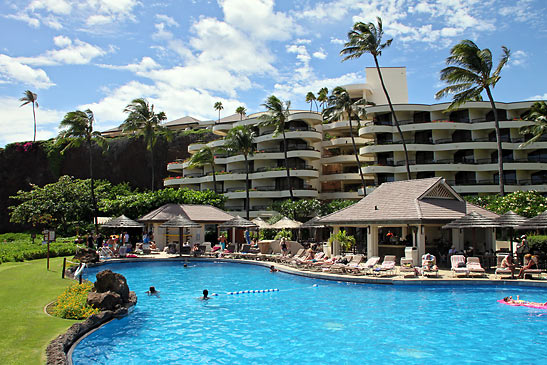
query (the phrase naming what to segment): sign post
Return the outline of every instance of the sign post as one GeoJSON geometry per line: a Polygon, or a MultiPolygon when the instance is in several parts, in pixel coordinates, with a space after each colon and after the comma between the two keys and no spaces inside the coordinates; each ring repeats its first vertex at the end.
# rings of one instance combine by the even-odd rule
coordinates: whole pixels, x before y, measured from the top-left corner
{"type": "Polygon", "coordinates": [[[50,253],[50,243],[54,241],[55,241],[55,231],[45,230],[41,233],[43,233],[43,243],[46,243],[47,245],[47,269],[49,272],[49,267],[50,267],[49,263],[50,253]]]}

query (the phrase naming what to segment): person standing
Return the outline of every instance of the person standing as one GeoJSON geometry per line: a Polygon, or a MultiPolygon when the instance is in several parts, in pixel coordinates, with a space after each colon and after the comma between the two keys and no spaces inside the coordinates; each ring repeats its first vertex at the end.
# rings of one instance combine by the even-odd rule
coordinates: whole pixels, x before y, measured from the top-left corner
{"type": "Polygon", "coordinates": [[[246,229],[244,233],[246,241],[246,243],[250,245],[251,241],[250,233],[248,229],[246,229]]]}
{"type": "Polygon", "coordinates": [[[523,265],[524,265],[524,256],[530,252],[526,235],[522,235],[521,237],[521,241],[517,247],[517,254],[519,262],[523,265]]]}
{"type": "Polygon", "coordinates": [[[222,234],[219,238],[218,240],[221,247],[221,251],[224,251],[226,248],[226,237],[222,234]]]}
{"type": "Polygon", "coordinates": [[[280,247],[283,256],[286,256],[288,251],[288,247],[287,242],[285,237],[282,237],[280,241],[280,247]]]}

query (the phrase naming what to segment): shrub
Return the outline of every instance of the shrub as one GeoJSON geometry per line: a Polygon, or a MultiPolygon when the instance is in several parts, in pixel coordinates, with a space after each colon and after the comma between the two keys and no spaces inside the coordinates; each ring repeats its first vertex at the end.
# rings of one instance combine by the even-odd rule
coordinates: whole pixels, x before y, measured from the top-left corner
{"type": "Polygon", "coordinates": [[[99,310],[88,305],[87,302],[87,296],[93,287],[93,283],[86,281],[81,284],[75,284],[69,287],[57,298],[53,312],[55,316],[67,319],[84,319],[94,314],[99,312],[99,310]]]}
{"type": "Polygon", "coordinates": [[[463,198],[472,203],[490,210],[500,215],[505,213],[510,210],[518,214],[528,218],[533,217],[541,213],[547,209],[547,198],[535,191],[515,191],[502,197],[498,195],[474,196],[467,196],[463,198]]]}
{"type": "MultiPolygon", "coordinates": [[[[30,234],[20,233],[18,234],[9,233],[0,235],[0,262],[11,262],[38,259],[47,257],[47,245],[41,244],[41,236],[37,236],[36,243],[32,244],[30,234]]],[[[50,257],[75,255],[77,248],[77,246],[73,244],[74,240],[73,238],[58,238],[58,240],[50,244],[50,257]]]]}
{"type": "Polygon", "coordinates": [[[527,237],[530,250],[530,252],[535,253],[539,253],[541,257],[542,256],[546,256],[547,254],[547,235],[537,235],[533,236],[529,236],[527,237]]]}
{"type": "Polygon", "coordinates": [[[349,251],[356,243],[355,237],[347,234],[345,230],[340,230],[338,233],[331,235],[328,241],[329,244],[331,244],[335,241],[338,241],[344,251],[349,251]]]}

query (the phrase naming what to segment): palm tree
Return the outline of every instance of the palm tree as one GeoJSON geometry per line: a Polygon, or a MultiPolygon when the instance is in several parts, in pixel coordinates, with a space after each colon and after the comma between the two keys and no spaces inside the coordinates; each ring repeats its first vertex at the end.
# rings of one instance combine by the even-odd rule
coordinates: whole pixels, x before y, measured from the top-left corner
{"type": "Polygon", "coordinates": [[[324,111],[325,105],[327,105],[328,99],[328,88],[324,87],[320,89],[318,93],[317,100],[319,102],[323,112],[323,109],[324,111]]]}
{"type": "Polygon", "coordinates": [[[366,104],[372,105],[363,99],[353,102],[347,90],[341,87],[336,87],[328,98],[327,102],[328,108],[324,110],[322,114],[327,121],[332,121],[339,120],[344,114],[348,115],[350,135],[354,154],[357,164],[363,189],[364,196],[366,196],[366,186],[359,158],[359,153],[356,146],[354,137],[352,121],[354,116],[355,116],[359,124],[359,115],[366,104]]]}
{"type": "Polygon", "coordinates": [[[236,108],[236,113],[240,115],[240,122],[243,118],[243,117],[246,113],[246,108],[242,106],[238,106],[240,107],[236,108]]]}
{"type": "Polygon", "coordinates": [[[271,95],[262,106],[266,108],[267,112],[259,117],[260,122],[258,125],[261,127],[272,126],[275,128],[273,136],[276,137],[281,133],[283,137],[284,150],[284,157],[287,179],[291,200],[294,199],[288,159],[287,152],[287,140],[285,130],[285,124],[288,120],[290,112],[290,101],[283,102],[274,95],[271,95]]]}
{"type": "Polygon", "coordinates": [[[528,145],[537,141],[547,132],[547,104],[543,101],[539,101],[534,103],[531,107],[530,111],[525,114],[524,120],[531,121],[535,124],[534,125],[522,128],[523,129],[519,132],[524,135],[529,134],[533,135],[531,139],[523,143],[518,147],[524,147],[528,145]]]}
{"type": "Polygon", "coordinates": [[[147,149],[150,153],[151,169],[151,188],[154,192],[155,186],[154,149],[159,137],[164,134],[169,141],[173,138],[170,130],[160,124],[163,121],[167,119],[165,112],[156,113],[154,110],[154,105],[150,105],[146,99],[141,98],[137,98],[125,107],[124,111],[128,116],[121,126],[123,133],[131,133],[138,136],[142,134],[147,149]]]}
{"type": "Polygon", "coordinates": [[[311,91],[306,94],[306,103],[310,103],[310,112],[312,111],[312,107],[314,102],[316,102],[316,97],[313,92],[312,93],[311,91]]]}
{"type": "Polygon", "coordinates": [[[79,110],[67,113],[64,118],[60,123],[60,128],[66,128],[58,134],[58,142],[61,143],[68,141],[68,143],[61,152],[62,153],[71,148],[80,146],[86,143],[89,154],[89,170],[91,190],[91,195],[94,212],[94,217],[95,233],[98,234],[98,224],[97,219],[98,215],[98,211],[94,188],[93,165],[93,160],[92,147],[93,141],[103,148],[107,148],[107,143],[105,138],[101,136],[100,132],[93,130],[94,116],[92,111],[88,109],[84,111],[79,110]]]}
{"type": "Polygon", "coordinates": [[[200,168],[205,166],[210,165],[212,169],[212,174],[214,186],[214,192],[217,193],[217,186],[215,170],[214,152],[212,148],[208,146],[204,146],[196,153],[192,155],[188,162],[188,166],[191,168],[200,168]]]}
{"type": "Polygon", "coordinates": [[[250,126],[238,126],[229,130],[225,138],[224,148],[231,153],[240,153],[244,156],[246,168],[246,201],[245,205],[246,213],[246,218],[249,219],[250,202],[249,193],[249,165],[248,156],[252,156],[255,151],[254,139],[255,135],[250,126]]]}
{"type": "Polygon", "coordinates": [[[23,97],[18,100],[24,102],[19,106],[21,107],[30,103],[32,103],[33,110],[34,128],[34,135],[33,142],[37,141],[36,140],[36,131],[37,133],[36,123],[35,108],[38,108],[38,103],[36,102],[37,98],[37,94],[29,90],[26,90],[23,97]]]}
{"type": "Polygon", "coordinates": [[[447,67],[441,70],[440,79],[450,85],[435,93],[435,97],[438,99],[448,94],[454,94],[451,104],[447,110],[451,110],[455,109],[466,102],[481,99],[481,94],[484,90],[488,96],[494,116],[498,155],[499,183],[500,195],[504,197],[503,157],[498,114],[491,91],[499,80],[501,71],[503,67],[507,62],[511,52],[504,46],[502,46],[503,54],[498,65],[492,74],[492,54],[490,50],[486,48],[482,50],[471,40],[463,40],[451,49],[450,55],[446,60],[447,67]]]}
{"type": "Polygon", "coordinates": [[[369,53],[373,56],[375,64],[381,83],[385,95],[388,102],[391,113],[402,143],[405,156],[405,163],[407,175],[407,179],[411,179],[408,153],[406,143],[391,102],[390,97],[386,88],[378,61],[378,56],[380,56],[384,48],[390,46],[392,39],[387,40],[385,43],[382,43],[383,30],[381,17],[377,17],[377,27],[373,22],[368,23],[358,22],[354,24],[353,28],[348,34],[349,41],[345,43],[344,48],[340,53],[342,55],[347,55],[342,61],[350,59],[359,58],[365,53],[369,53]]]}
{"type": "Polygon", "coordinates": [[[220,123],[220,116],[221,110],[225,109],[224,108],[222,104],[222,102],[218,101],[219,102],[215,102],[214,107],[215,110],[218,110],[219,115],[218,119],[218,123],[220,123]]]}

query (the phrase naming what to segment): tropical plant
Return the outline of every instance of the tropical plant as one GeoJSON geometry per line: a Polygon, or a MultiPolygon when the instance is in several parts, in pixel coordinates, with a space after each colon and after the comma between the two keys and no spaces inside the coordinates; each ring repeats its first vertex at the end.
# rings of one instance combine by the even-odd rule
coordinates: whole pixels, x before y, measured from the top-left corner
{"type": "Polygon", "coordinates": [[[328,88],[324,87],[320,89],[317,96],[317,100],[322,110],[323,111],[328,101],[328,88]]]}
{"type": "Polygon", "coordinates": [[[214,188],[214,192],[217,193],[217,184],[216,180],[215,167],[214,152],[212,148],[208,146],[203,146],[197,153],[193,154],[188,162],[188,166],[191,168],[201,168],[207,165],[210,165],[212,170],[212,175],[214,188]]]}
{"type": "Polygon", "coordinates": [[[305,101],[310,104],[310,113],[312,110],[312,108],[315,101],[317,107],[316,98],[316,97],[314,93],[310,91],[306,94],[306,98],[305,101]]]}
{"type": "Polygon", "coordinates": [[[534,103],[529,111],[524,115],[524,120],[531,121],[534,123],[532,126],[525,127],[521,129],[520,133],[524,135],[532,134],[532,138],[519,146],[520,147],[524,147],[539,140],[547,131],[547,104],[543,101],[539,101],[534,103]]]}
{"type": "Polygon", "coordinates": [[[364,111],[365,105],[370,105],[372,104],[363,99],[353,102],[347,90],[341,87],[336,87],[332,92],[327,101],[328,108],[323,111],[323,116],[326,121],[333,121],[338,120],[345,115],[348,117],[350,134],[353,150],[360,176],[364,196],[366,196],[366,185],[361,167],[361,164],[359,158],[359,152],[356,146],[352,121],[355,116],[359,125],[359,116],[365,113],[364,111]]]}
{"type": "Polygon", "coordinates": [[[88,109],[84,111],[79,110],[67,113],[64,118],[60,123],[60,128],[63,129],[58,136],[59,143],[63,143],[67,142],[61,153],[65,153],[69,148],[79,147],[83,144],[87,145],[89,156],[89,168],[91,195],[93,205],[95,232],[98,233],[98,224],[97,219],[98,215],[97,200],[95,194],[93,170],[93,158],[92,147],[94,142],[105,150],[108,146],[105,138],[101,136],[101,133],[93,130],[94,116],[92,110],[88,109]]]}
{"type": "Polygon", "coordinates": [[[172,134],[170,130],[159,123],[167,119],[164,112],[155,113],[154,109],[154,105],[150,105],[148,101],[142,98],[137,98],[125,107],[124,111],[128,116],[121,126],[124,133],[131,133],[138,136],[143,136],[146,147],[150,154],[151,168],[151,186],[152,192],[155,188],[155,176],[154,153],[155,146],[160,136],[165,136],[167,140],[172,140],[172,134]]]}
{"type": "Polygon", "coordinates": [[[456,109],[461,105],[469,101],[482,100],[481,93],[486,91],[494,115],[498,157],[499,188],[499,192],[501,196],[505,195],[503,171],[503,154],[499,123],[499,118],[491,90],[501,78],[500,74],[503,67],[507,62],[511,52],[504,46],[502,46],[503,54],[495,70],[491,73],[493,65],[491,51],[486,48],[481,50],[472,40],[463,40],[451,49],[450,55],[446,60],[447,67],[441,70],[440,79],[450,85],[436,92],[435,98],[439,99],[448,94],[453,94],[452,104],[446,110],[452,110],[456,109]]]}
{"type": "Polygon", "coordinates": [[[348,42],[345,43],[344,48],[339,54],[346,55],[343,59],[343,61],[350,59],[360,58],[364,54],[369,53],[373,56],[375,64],[384,93],[388,102],[393,120],[399,134],[405,155],[405,165],[407,173],[407,180],[411,179],[409,160],[406,143],[402,132],[389,95],[383,79],[380,67],[378,62],[378,58],[381,54],[383,49],[387,47],[393,42],[391,38],[382,44],[383,28],[381,17],[377,17],[377,27],[373,22],[368,23],[358,22],[354,24],[353,28],[348,34],[348,42]]]}
{"type": "Polygon", "coordinates": [[[333,213],[340,210],[350,206],[358,202],[357,200],[332,200],[331,202],[325,203],[322,204],[320,210],[320,215],[322,216],[333,213]]]}
{"type": "Polygon", "coordinates": [[[222,102],[218,101],[219,102],[215,102],[214,107],[214,109],[218,111],[218,123],[220,123],[220,116],[221,110],[225,109],[224,108],[222,102]]]}
{"type": "Polygon", "coordinates": [[[307,220],[316,215],[320,211],[321,203],[316,199],[310,199],[292,200],[288,199],[281,202],[277,202],[271,205],[272,210],[277,211],[281,215],[289,218],[295,220],[303,222],[307,220]]]}
{"type": "Polygon", "coordinates": [[[478,205],[501,215],[509,211],[511,211],[528,218],[534,217],[547,209],[547,198],[543,196],[538,192],[534,191],[517,191],[503,196],[496,195],[474,196],[465,196],[464,199],[474,204],[478,205]]]}
{"type": "Polygon", "coordinates": [[[274,237],[275,240],[278,240],[284,238],[288,240],[292,240],[292,231],[289,229],[283,229],[279,231],[278,231],[276,235],[274,237]]]}
{"type": "Polygon", "coordinates": [[[290,101],[283,102],[274,95],[271,95],[263,105],[266,108],[267,112],[259,117],[260,121],[258,125],[262,127],[270,126],[275,128],[273,136],[276,137],[281,133],[283,137],[284,148],[283,148],[288,188],[290,193],[290,199],[294,198],[290,173],[289,164],[287,153],[287,140],[285,130],[285,124],[288,120],[290,113],[290,101]]]}
{"type": "Polygon", "coordinates": [[[236,108],[236,113],[240,115],[240,122],[243,118],[244,115],[245,117],[246,112],[246,108],[242,106],[240,106],[236,108]]]}
{"type": "Polygon", "coordinates": [[[33,116],[34,122],[34,135],[33,142],[37,141],[36,140],[36,134],[37,130],[36,125],[36,121],[35,108],[38,108],[37,98],[37,94],[29,90],[26,90],[23,94],[25,95],[18,100],[24,102],[19,106],[21,107],[30,103],[32,103],[33,116]]]}
{"type": "Polygon", "coordinates": [[[255,135],[250,126],[238,126],[229,130],[225,138],[224,148],[231,153],[238,153],[243,154],[245,160],[246,172],[245,188],[246,194],[245,208],[246,210],[246,218],[249,219],[250,202],[249,191],[249,164],[248,157],[253,155],[255,151],[255,146],[254,139],[255,135]]]}
{"type": "Polygon", "coordinates": [[[339,243],[341,247],[345,252],[350,251],[352,247],[356,244],[356,240],[354,236],[348,235],[346,231],[345,230],[341,230],[336,233],[337,234],[333,234],[328,238],[328,243],[332,245],[335,241],[339,243]]]}

